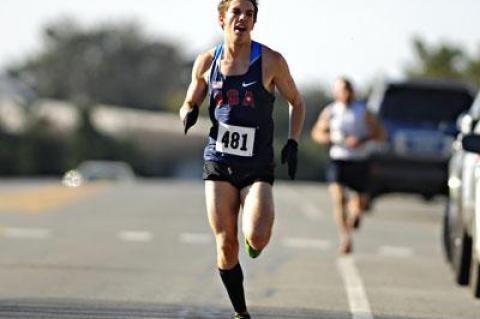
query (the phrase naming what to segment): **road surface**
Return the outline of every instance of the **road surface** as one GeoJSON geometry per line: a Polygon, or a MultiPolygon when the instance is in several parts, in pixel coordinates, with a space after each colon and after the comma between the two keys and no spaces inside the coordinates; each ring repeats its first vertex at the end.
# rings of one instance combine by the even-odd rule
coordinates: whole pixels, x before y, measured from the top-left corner
{"type": "MultiPolygon", "coordinates": [[[[230,317],[231,307],[221,284],[215,265],[215,247],[205,214],[203,183],[199,181],[150,180],[129,184],[92,184],[76,189],[63,188],[56,180],[8,180],[0,182],[0,318],[97,318],[101,319],[156,318],[222,319],[230,317]]],[[[247,299],[253,318],[398,319],[480,319],[480,301],[473,299],[467,289],[455,285],[450,268],[445,261],[440,244],[440,224],[444,203],[441,198],[427,203],[417,197],[393,195],[380,198],[362,223],[360,231],[355,235],[353,256],[339,258],[336,253],[337,242],[328,193],[324,185],[313,183],[278,183],[274,187],[276,214],[273,238],[269,246],[259,259],[251,260],[241,250],[241,262],[245,273],[247,299]]]]}

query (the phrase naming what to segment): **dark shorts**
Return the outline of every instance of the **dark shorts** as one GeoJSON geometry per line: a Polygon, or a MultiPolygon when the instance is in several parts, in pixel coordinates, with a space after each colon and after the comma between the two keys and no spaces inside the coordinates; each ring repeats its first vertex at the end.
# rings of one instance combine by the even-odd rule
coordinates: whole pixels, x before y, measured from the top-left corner
{"type": "Polygon", "coordinates": [[[258,181],[265,182],[273,185],[274,181],[274,165],[270,165],[261,167],[249,167],[230,165],[209,161],[204,162],[203,175],[203,180],[224,181],[228,182],[240,190],[258,181]]]}
{"type": "Polygon", "coordinates": [[[365,160],[360,161],[340,160],[331,160],[327,167],[326,178],[328,182],[333,183],[337,183],[341,185],[345,186],[355,191],[361,193],[366,193],[369,187],[369,162],[365,160]]]}

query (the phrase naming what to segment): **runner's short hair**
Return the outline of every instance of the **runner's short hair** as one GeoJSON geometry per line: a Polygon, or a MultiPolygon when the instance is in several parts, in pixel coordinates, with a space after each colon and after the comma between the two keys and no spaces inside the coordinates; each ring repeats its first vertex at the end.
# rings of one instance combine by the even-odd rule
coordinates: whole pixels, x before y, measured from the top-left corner
{"type": "Polygon", "coordinates": [[[354,87],[352,82],[349,78],[345,76],[342,76],[338,78],[338,80],[344,83],[345,87],[346,90],[350,92],[350,94],[353,94],[354,92],[354,87]]]}
{"type": "MultiPolygon", "coordinates": [[[[233,0],[220,0],[218,6],[218,14],[221,15],[225,14],[226,10],[227,12],[228,7],[233,0]]],[[[256,23],[258,11],[258,0],[247,0],[251,2],[254,7],[254,20],[256,23]]]]}
{"type": "Polygon", "coordinates": [[[354,86],[352,82],[349,78],[345,76],[341,76],[336,80],[341,82],[344,84],[344,88],[349,92],[349,99],[348,103],[351,103],[354,99],[355,91],[354,86]]]}

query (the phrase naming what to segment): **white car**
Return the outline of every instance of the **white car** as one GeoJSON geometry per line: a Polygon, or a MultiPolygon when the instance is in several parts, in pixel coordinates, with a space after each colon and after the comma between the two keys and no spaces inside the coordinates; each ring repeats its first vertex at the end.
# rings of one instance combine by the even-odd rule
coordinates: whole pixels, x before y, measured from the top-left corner
{"type": "MultiPolygon", "coordinates": [[[[474,170],[475,188],[475,205],[474,212],[469,220],[471,229],[471,249],[469,275],[469,282],[472,292],[475,297],[480,298],[480,162],[478,160],[474,170]]],[[[465,150],[477,153],[476,157],[480,157],[480,126],[476,133],[465,137],[463,140],[463,146],[465,150]]]]}
{"type": "Polygon", "coordinates": [[[83,162],[76,168],[65,173],[62,182],[65,186],[72,187],[77,187],[85,182],[102,180],[119,181],[132,181],[135,179],[135,175],[130,165],[124,162],[114,161],[107,161],[93,160],[83,162]]]}
{"type": "Polygon", "coordinates": [[[444,217],[443,229],[444,233],[444,245],[447,257],[453,268],[456,282],[462,285],[469,284],[475,297],[480,297],[480,214],[480,93],[468,113],[460,117],[458,124],[460,132],[457,140],[454,144],[452,156],[449,163],[449,176],[448,181],[449,195],[444,217]]]}

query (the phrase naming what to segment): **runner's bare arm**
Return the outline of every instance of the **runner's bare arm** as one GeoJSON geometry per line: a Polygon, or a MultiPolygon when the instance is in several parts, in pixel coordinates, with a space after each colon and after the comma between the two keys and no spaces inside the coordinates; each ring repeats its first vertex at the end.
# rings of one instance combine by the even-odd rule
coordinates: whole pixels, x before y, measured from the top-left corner
{"type": "Polygon", "coordinates": [[[369,128],[370,138],[373,140],[381,142],[386,140],[386,135],[385,131],[383,127],[379,122],[377,118],[372,114],[372,113],[368,112],[366,113],[367,119],[367,124],[369,128]]]}
{"type": "Polygon", "coordinates": [[[311,136],[314,141],[320,144],[327,144],[331,143],[330,135],[329,122],[330,112],[328,107],[327,107],[322,110],[311,132],[311,136]]]}
{"type": "Polygon", "coordinates": [[[305,104],[303,98],[298,90],[289,70],[288,65],[286,61],[281,54],[271,51],[274,64],[275,64],[275,71],[273,79],[275,85],[284,98],[288,101],[289,107],[289,139],[293,139],[298,142],[300,138],[303,126],[305,115],[305,104]]]}
{"type": "Polygon", "coordinates": [[[200,106],[205,98],[207,93],[208,85],[207,81],[208,77],[208,71],[212,62],[213,56],[213,51],[209,51],[199,55],[196,60],[193,67],[192,72],[192,79],[187,91],[185,100],[179,111],[181,121],[184,121],[186,114],[192,110],[195,105],[200,106]]]}

